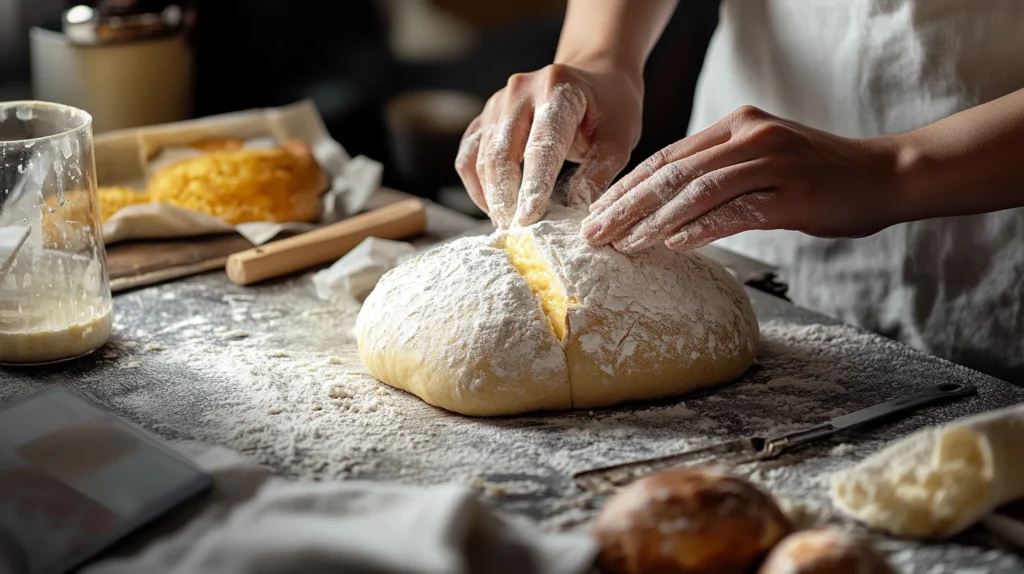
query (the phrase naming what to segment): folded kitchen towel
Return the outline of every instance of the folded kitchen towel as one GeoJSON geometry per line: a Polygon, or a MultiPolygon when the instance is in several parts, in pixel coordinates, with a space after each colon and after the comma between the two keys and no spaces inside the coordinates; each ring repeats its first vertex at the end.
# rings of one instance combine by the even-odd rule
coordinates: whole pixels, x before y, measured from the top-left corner
{"type": "Polygon", "coordinates": [[[222,454],[207,452],[195,458],[202,466],[213,467],[215,488],[204,509],[175,532],[153,540],[131,557],[101,561],[84,570],[89,574],[116,574],[134,572],[253,574],[308,572],[461,574],[465,573],[573,574],[590,571],[595,551],[594,542],[587,536],[544,533],[527,521],[497,515],[468,488],[454,485],[420,487],[368,482],[297,482],[268,477],[253,466],[248,472],[243,462],[224,464],[222,454]]]}

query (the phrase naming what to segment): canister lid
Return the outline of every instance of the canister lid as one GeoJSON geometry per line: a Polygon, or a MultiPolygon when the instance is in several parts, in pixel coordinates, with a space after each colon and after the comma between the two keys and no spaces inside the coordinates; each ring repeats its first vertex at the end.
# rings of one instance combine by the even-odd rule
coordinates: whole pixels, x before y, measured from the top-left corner
{"type": "Polygon", "coordinates": [[[190,15],[181,1],[158,0],[107,0],[98,2],[96,7],[81,5],[74,6],[65,11],[62,16],[62,31],[71,43],[83,45],[94,45],[147,40],[183,32],[188,24],[190,15]]]}

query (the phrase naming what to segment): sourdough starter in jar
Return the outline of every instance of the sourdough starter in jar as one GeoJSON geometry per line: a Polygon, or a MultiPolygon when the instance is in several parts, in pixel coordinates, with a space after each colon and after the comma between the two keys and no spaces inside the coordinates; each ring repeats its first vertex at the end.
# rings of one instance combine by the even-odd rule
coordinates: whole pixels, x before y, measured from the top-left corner
{"type": "Polygon", "coordinates": [[[0,364],[28,365],[54,362],[79,357],[101,347],[111,335],[111,300],[106,271],[106,260],[97,201],[91,115],[81,110],[47,102],[0,102],[0,226],[27,229],[29,234],[7,268],[0,267],[0,364]]]}
{"type": "Polygon", "coordinates": [[[41,364],[82,356],[103,345],[111,335],[111,298],[105,293],[106,285],[101,266],[93,259],[57,251],[45,251],[27,258],[20,255],[12,268],[0,282],[0,363],[13,364],[41,364]],[[19,266],[29,266],[33,268],[24,270],[19,266]]]}

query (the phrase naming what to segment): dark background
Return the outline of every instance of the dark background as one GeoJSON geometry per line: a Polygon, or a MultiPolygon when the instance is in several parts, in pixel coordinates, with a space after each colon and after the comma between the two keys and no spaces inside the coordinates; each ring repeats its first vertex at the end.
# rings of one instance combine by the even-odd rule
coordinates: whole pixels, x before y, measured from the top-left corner
{"type": "MultiPolygon", "coordinates": [[[[536,0],[511,3],[470,0],[434,0],[434,5],[473,27],[476,39],[471,49],[453,58],[430,62],[403,61],[388,47],[389,13],[384,3],[371,1],[197,0],[191,4],[196,12],[196,26],[192,33],[196,57],[194,116],[201,116],[256,107],[284,105],[305,98],[313,98],[333,136],[353,155],[362,154],[385,163],[385,185],[429,195],[412,177],[390,168],[394,160],[383,115],[385,103],[396,95],[420,89],[453,89],[485,98],[503,86],[510,74],[541,68],[550,63],[556,48],[565,2],[536,0]]],[[[710,36],[717,22],[718,0],[683,0],[648,63],[643,137],[633,156],[634,163],[685,135],[695,83],[710,36]]],[[[55,0],[0,0],[0,19],[13,12],[19,21],[0,31],[0,52],[0,99],[30,97],[27,30],[32,24],[57,28],[61,10],[79,2],[55,0]]],[[[452,167],[444,183],[458,183],[452,167]]],[[[395,0],[391,9],[402,10],[403,2],[395,0]]]]}

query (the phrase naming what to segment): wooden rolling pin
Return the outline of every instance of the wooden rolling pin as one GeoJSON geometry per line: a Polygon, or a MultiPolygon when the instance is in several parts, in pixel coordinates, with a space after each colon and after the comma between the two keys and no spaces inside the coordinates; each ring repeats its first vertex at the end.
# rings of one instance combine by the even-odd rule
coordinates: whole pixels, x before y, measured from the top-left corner
{"type": "Polygon", "coordinates": [[[386,239],[403,239],[423,233],[426,228],[426,212],[424,203],[417,199],[407,199],[324,227],[310,232],[230,255],[225,266],[229,280],[240,285],[248,285],[284,275],[336,260],[351,250],[362,241],[370,236],[386,239]]]}

